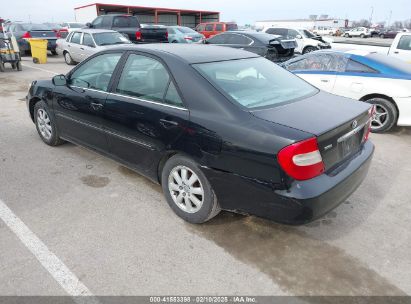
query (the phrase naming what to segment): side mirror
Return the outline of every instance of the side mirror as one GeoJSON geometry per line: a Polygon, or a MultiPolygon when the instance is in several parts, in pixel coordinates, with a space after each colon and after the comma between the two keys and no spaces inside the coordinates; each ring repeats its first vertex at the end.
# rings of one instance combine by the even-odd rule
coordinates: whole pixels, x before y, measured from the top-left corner
{"type": "Polygon", "coordinates": [[[91,28],[94,26],[90,23],[86,23],[86,27],[91,28]]]}
{"type": "Polygon", "coordinates": [[[296,36],[297,39],[302,39],[303,37],[299,34],[297,35],[296,36]]]}
{"type": "Polygon", "coordinates": [[[52,78],[52,81],[55,86],[63,86],[67,85],[67,80],[65,76],[65,75],[60,74],[62,75],[57,75],[52,78]]]}

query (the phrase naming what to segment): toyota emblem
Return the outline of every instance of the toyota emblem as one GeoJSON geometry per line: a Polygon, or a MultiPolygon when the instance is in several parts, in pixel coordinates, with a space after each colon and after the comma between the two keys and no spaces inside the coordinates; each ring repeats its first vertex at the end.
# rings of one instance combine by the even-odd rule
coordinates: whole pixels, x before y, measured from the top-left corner
{"type": "Polygon", "coordinates": [[[358,124],[357,120],[354,120],[351,125],[353,130],[354,129],[356,128],[358,124]]]}

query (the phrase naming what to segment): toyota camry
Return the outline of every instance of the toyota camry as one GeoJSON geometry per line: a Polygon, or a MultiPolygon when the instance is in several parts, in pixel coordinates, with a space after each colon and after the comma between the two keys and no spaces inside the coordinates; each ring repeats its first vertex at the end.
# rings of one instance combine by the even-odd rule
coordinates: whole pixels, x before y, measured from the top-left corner
{"type": "Polygon", "coordinates": [[[50,146],[57,146],[67,141],[86,147],[115,160],[161,185],[167,202],[177,215],[190,223],[203,223],[223,210],[256,215],[287,224],[303,224],[322,216],[337,206],[356,190],[366,176],[375,147],[368,139],[374,108],[368,104],[323,92],[270,61],[255,54],[240,50],[215,46],[166,44],[159,45],[124,46],[98,53],[87,59],[65,75],[57,75],[51,80],[39,80],[32,83],[27,96],[28,110],[41,139],[50,146]]]}

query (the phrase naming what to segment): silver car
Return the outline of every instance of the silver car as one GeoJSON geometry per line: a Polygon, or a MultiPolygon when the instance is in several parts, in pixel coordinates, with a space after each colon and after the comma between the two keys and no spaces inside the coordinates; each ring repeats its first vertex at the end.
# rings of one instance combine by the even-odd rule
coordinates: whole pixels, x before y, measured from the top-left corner
{"type": "Polygon", "coordinates": [[[89,29],[75,29],[64,39],[58,39],[56,50],[59,55],[63,55],[66,63],[69,65],[73,65],[82,61],[94,54],[100,51],[112,48],[117,45],[126,44],[131,44],[130,40],[118,32],[109,30],[89,29]]]}

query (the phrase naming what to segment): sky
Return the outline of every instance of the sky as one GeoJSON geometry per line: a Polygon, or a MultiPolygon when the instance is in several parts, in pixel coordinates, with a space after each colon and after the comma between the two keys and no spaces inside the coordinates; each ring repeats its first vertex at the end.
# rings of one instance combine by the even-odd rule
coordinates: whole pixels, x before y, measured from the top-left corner
{"type": "Polygon", "coordinates": [[[373,9],[373,22],[388,21],[391,10],[392,14],[391,21],[411,19],[411,4],[410,0],[328,0],[294,0],[290,1],[268,0],[209,0],[205,1],[191,0],[78,0],[8,0],[6,5],[2,5],[0,12],[0,17],[17,21],[50,22],[74,21],[74,7],[80,6],[96,2],[102,3],[149,6],[158,7],[208,10],[221,12],[221,21],[236,21],[239,25],[250,24],[260,20],[308,18],[310,14],[326,14],[334,18],[340,18],[352,20],[369,19],[373,9]]]}

